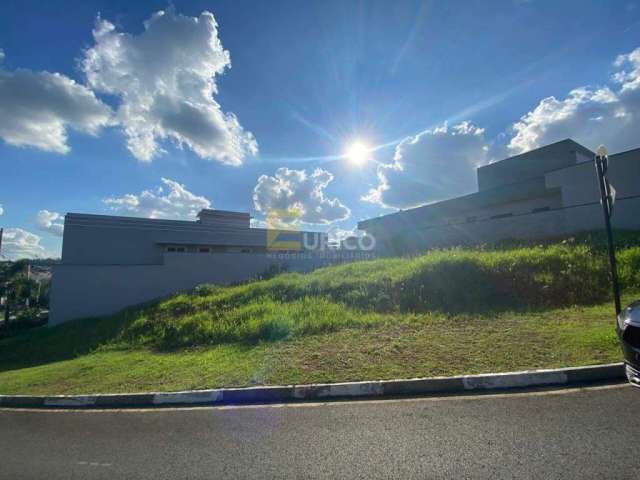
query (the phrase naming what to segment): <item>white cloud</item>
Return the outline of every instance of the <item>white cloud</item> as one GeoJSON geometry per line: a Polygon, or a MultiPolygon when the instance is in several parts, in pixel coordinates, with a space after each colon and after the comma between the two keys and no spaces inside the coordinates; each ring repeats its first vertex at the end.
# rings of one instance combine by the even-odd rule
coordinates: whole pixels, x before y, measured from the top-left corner
{"type": "Polygon", "coordinates": [[[2,256],[11,260],[15,260],[23,258],[44,258],[52,256],[40,243],[42,237],[19,228],[8,228],[4,230],[2,245],[2,256]]]}
{"type": "Polygon", "coordinates": [[[333,179],[333,175],[329,172],[319,168],[309,174],[304,170],[294,170],[283,167],[277,170],[274,176],[261,175],[255,187],[253,198],[255,207],[257,211],[267,215],[268,220],[278,219],[287,223],[294,223],[301,222],[313,224],[326,224],[345,219],[350,216],[350,210],[336,198],[330,199],[325,196],[324,190],[333,179]]]}
{"type": "Polygon", "coordinates": [[[177,14],[171,8],[154,14],[144,24],[144,31],[138,35],[118,32],[112,23],[98,18],[94,32],[95,45],[87,50],[81,64],[90,86],[99,91],[118,96],[121,101],[118,111],[118,119],[125,133],[130,152],[141,161],[149,161],[164,152],[158,141],[169,139],[194,151],[198,156],[232,165],[241,165],[245,156],[257,153],[257,143],[252,134],[244,130],[233,113],[225,113],[214,99],[217,89],[215,78],[231,65],[229,52],[224,49],[218,37],[217,24],[213,14],[205,11],[198,17],[190,17],[177,14]]]}
{"type": "Polygon", "coordinates": [[[484,130],[468,122],[463,122],[452,127],[446,124],[431,130],[427,130],[404,140],[396,147],[393,162],[378,166],[378,185],[362,199],[388,207],[405,208],[450,198],[476,190],[476,167],[487,162],[489,147],[484,136],[484,130]]]}
{"type": "Polygon", "coordinates": [[[62,214],[55,212],[51,212],[47,210],[40,210],[36,217],[36,223],[39,229],[57,236],[62,236],[64,229],[64,217],[62,214]]]}
{"type": "Polygon", "coordinates": [[[617,152],[637,147],[640,117],[640,47],[630,53],[618,56],[614,64],[618,70],[612,77],[614,87],[580,87],[571,91],[566,98],[560,100],[552,96],[544,99],[534,109],[523,116],[513,127],[515,134],[508,145],[512,153],[519,153],[567,138],[571,138],[592,149],[603,143],[607,145],[610,151],[617,152]]]}
{"type": "Polygon", "coordinates": [[[0,215],[3,215],[4,214],[4,210],[2,204],[0,204],[0,215]]]}
{"type": "Polygon", "coordinates": [[[145,190],[138,194],[126,194],[121,197],[106,198],[103,202],[115,212],[150,218],[177,219],[193,219],[201,209],[211,208],[211,202],[203,196],[198,196],[187,190],[185,186],[175,181],[162,177],[161,182],[167,187],[158,186],[155,190],[145,190]]]}
{"type": "MultiPolygon", "coordinates": [[[[94,135],[103,127],[110,123],[111,109],[99,100],[90,89],[59,73],[39,72],[23,69],[8,71],[0,68],[0,138],[10,145],[34,147],[42,150],[64,154],[70,151],[67,141],[67,132],[69,128],[94,135]]],[[[5,56],[1,54],[0,61],[5,56]]]]}

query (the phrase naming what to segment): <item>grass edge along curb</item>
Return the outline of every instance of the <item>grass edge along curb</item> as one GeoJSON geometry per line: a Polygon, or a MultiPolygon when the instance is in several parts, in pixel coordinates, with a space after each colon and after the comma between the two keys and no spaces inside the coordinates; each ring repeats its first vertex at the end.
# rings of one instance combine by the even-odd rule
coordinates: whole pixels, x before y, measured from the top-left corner
{"type": "Polygon", "coordinates": [[[487,374],[391,380],[280,386],[264,386],[241,388],[228,388],[174,392],[121,394],[70,395],[48,396],[14,395],[0,395],[0,407],[29,408],[103,408],[150,407],[184,405],[220,405],[261,404],[316,400],[420,395],[515,389],[529,387],[566,386],[625,379],[623,362],[600,365],[487,374]]]}

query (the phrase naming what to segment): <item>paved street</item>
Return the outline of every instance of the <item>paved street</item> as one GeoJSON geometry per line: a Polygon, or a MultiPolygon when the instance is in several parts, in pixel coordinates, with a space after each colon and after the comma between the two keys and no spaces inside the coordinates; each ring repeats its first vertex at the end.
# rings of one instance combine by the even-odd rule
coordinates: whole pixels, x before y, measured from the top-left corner
{"type": "Polygon", "coordinates": [[[575,390],[522,393],[485,396],[270,406],[120,411],[22,411],[0,410],[0,478],[9,479],[134,478],[138,479],[187,478],[503,478],[637,478],[640,474],[640,391],[624,385],[575,390]]]}

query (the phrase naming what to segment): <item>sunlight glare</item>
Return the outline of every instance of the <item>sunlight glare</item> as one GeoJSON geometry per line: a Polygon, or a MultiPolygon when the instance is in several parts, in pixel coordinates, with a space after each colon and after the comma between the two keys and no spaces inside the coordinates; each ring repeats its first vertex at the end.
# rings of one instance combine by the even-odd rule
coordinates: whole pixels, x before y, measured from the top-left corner
{"type": "Polygon", "coordinates": [[[362,165],[368,161],[370,154],[370,150],[368,146],[360,141],[356,141],[350,145],[347,151],[345,156],[349,162],[355,165],[362,165]]]}

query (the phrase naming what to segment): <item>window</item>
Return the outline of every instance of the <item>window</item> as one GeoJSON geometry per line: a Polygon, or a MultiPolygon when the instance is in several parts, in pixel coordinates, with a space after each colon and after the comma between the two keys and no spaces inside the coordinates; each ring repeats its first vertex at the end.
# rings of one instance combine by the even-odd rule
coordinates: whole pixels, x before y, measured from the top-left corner
{"type": "Polygon", "coordinates": [[[177,247],[176,250],[178,252],[185,252],[185,248],[183,247],[177,247]]]}
{"type": "Polygon", "coordinates": [[[206,247],[201,247],[203,248],[199,248],[199,252],[202,253],[210,253],[210,248],[206,247]]]}
{"type": "Polygon", "coordinates": [[[167,250],[169,252],[176,252],[176,248],[174,247],[168,247],[167,250]]]}
{"type": "Polygon", "coordinates": [[[514,213],[509,212],[511,213],[507,213],[495,215],[491,216],[490,219],[497,219],[506,218],[514,215],[512,214],[514,213]]]}

